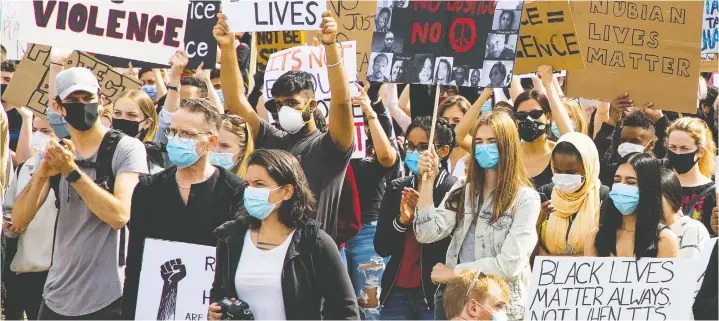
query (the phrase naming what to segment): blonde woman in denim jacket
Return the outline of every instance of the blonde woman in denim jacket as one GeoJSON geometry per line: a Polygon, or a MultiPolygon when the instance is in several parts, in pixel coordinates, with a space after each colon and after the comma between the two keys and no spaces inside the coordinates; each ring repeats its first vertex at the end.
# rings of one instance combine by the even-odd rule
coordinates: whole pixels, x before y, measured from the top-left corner
{"type": "MultiPolygon", "coordinates": [[[[530,276],[529,258],[538,240],[535,226],[540,210],[540,200],[522,163],[517,130],[511,117],[502,111],[481,116],[473,128],[477,129],[473,136],[469,136],[475,161],[470,163],[467,179],[457,182],[439,207],[435,208],[432,202],[432,188],[421,188],[414,227],[419,243],[431,243],[452,235],[446,258],[446,265],[437,264],[432,271],[432,282],[445,284],[462,270],[476,270],[485,274],[499,276],[506,280],[510,288],[510,298],[506,308],[507,318],[517,320],[523,319],[527,287],[530,276]]],[[[432,184],[438,168],[438,157],[432,148],[419,158],[419,170],[428,177],[422,184],[432,184]]],[[[435,302],[442,302],[444,285],[435,294],[435,302]]],[[[444,312],[437,308],[435,312],[435,319],[446,319],[444,312]]],[[[503,319],[498,313],[497,319],[503,319]]]]}

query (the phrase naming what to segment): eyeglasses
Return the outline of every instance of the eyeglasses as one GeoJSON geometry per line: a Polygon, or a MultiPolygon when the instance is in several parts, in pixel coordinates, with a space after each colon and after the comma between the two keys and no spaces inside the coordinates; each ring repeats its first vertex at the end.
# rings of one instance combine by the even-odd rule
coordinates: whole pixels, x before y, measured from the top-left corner
{"type": "Polygon", "coordinates": [[[168,139],[173,139],[176,137],[182,142],[187,142],[193,138],[194,137],[200,135],[206,135],[212,134],[211,132],[197,133],[191,133],[183,131],[179,132],[176,129],[168,128],[164,130],[164,132],[168,139]]]}
{"type": "Polygon", "coordinates": [[[545,114],[544,110],[538,109],[540,110],[533,110],[529,112],[515,112],[515,118],[520,121],[526,120],[528,116],[535,120],[539,119],[543,115],[545,114]]]}
{"type": "MultiPolygon", "coordinates": [[[[412,152],[417,151],[421,153],[428,150],[429,148],[429,144],[427,143],[420,143],[417,147],[413,144],[409,143],[405,143],[403,146],[406,152],[412,152]]],[[[435,149],[439,149],[439,145],[435,145],[435,149]]]]}

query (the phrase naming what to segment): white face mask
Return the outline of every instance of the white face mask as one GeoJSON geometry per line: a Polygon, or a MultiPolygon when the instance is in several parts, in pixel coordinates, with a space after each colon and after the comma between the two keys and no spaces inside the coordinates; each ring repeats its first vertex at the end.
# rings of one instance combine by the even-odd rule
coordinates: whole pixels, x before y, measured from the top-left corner
{"type": "Polygon", "coordinates": [[[617,152],[621,158],[622,156],[622,158],[631,153],[641,153],[645,151],[645,147],[641,145],[626,142],[619,145],[617,151],[617,152]]]}
{"type": "Polygon", "coordinates": [[[295,134],[301,130],[305,125],[306,123],[303,119],[302,115],[302,111],[296,110],[290,107],[286,106],[282,106],[279,111],[278,116],[281,128],[291,134],[295,134]]]}
{"type": "Polygon", "coordinates": [[[566,194],[575,192],[580,189],[583,185],[583,179],[582,175],[574,174],[554,174],[552,180],[555,185],[559,191],[566,194]]]}
{"type": "Polygon", "coordinates": [[[32,148],[35,152],[39,154],[46,146],[49,141],[50,141],[51,137],[39,131],[37,131],[33,133],[32,138],[32,148]]]}

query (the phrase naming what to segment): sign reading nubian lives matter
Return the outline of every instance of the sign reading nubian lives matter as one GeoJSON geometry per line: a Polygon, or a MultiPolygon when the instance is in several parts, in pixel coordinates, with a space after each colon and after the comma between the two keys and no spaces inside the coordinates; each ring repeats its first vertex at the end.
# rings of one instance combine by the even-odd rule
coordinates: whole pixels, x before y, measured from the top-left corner
{"type": "Polygon", "coordinates": [[[567,96],[608,101],[623,93],[628,93],[636,106],[642,106],[651,101],[657,109],[696,113],[696,95],[699,73],[701,42],[700,34],[702,29],[701,13],[704,1],[631,1],[591,0],[570,2],[585,62],[585,70],[568,72],[568,83],[567,96]]]}

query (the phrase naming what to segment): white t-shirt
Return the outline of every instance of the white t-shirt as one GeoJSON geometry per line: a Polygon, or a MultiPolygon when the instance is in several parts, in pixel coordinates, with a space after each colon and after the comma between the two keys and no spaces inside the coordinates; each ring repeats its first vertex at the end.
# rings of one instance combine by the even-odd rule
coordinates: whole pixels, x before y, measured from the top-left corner
{"type": "Polygon", "coordinates": [[[238,298],[248,303],[250,308],[256,320],[286,320],[281,281],[282,271],[286,254],[294,233],[294,230],[281,245],[271,250],[261,250],[254,245],[251,239],[251,232],[247,231],[245,238],[241,256],[235,277],[235,284],[238,298]]]}
{"type": "MultiPolygon", "coordinates": [[[[447,165],[449,166],[448,170],[452,175],[453,176],[457,178],[464,177],[466,176],[466,167],[467,157],[469,156],[465,156],[459,159],[458,159],[456,163],[454,168],[453,169],[451,163],[448,159],[447,165]]],[[[461,148],[459,147],[454,147],[457,148],[461,148]]]]}
{"type": "Polygon", "coordinates": [[[686,258],[701,258],[701,250],[700,246],[704,241],[710,237],[708,232],[704,225],[700,222],[691,218],[691,217],[685,215],[682,216],[671,225],[670,228],[677,236],[679,241],[679,258],[685,259],[686,258]]]}

